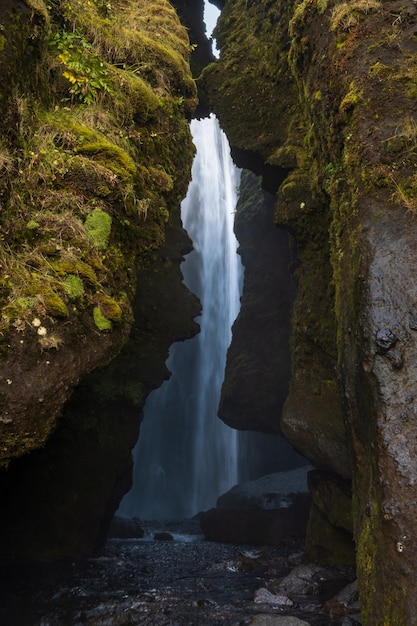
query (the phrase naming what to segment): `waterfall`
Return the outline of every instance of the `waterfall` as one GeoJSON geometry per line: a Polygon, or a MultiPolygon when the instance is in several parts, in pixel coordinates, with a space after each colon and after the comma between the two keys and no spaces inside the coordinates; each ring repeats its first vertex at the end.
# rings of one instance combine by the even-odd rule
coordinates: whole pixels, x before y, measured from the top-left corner
{"type": "Polygon", "coordinates": [[[135,468],[133,489],[125,496],[119,509],[121,515],[136,516],[146,519],[158,519],[191,517],[200,511],[214,506],[219,495],[238,482],[238,433],[224,424],[216,415],[224,373],[227,349],[231,340],[231,327],[238,312],[242,277],[240,258],[236,253],[237,243],[233,231],[234,212],[237,200],[236,192],[240,176],[231,159],[228,142],[213,114],[207,119],[191,121],[191,130],[197,151],[192,168],[192,177],[187,196],[181,205],[183,223],[193,242],[194,248],[182,265],[184,282],[202,301],[202,314],[199,320],[201,331],[194,339],[172,345],[167,365],[172,374],[171,378],[149,396],[144,411],[144,418],[138,443],[134,451],[135,468]]]}

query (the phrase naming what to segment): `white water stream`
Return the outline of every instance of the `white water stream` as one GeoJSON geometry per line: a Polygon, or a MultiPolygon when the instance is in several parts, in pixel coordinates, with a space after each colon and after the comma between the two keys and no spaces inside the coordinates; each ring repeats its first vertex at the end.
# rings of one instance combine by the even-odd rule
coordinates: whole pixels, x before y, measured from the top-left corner
{"type": "Polygon", "coordinates": [[[201,331],[194,339],[172,345],[167,365],[173,376],[150,395],[146,403],[139,441],[134,451],[135,468],[133,489],[124,497],[119,509],[119,515],[140,517],[146,519],[186,518],[215,505],[217,497],[238,482],[238,466],[239,462],[238,433],[224,424],[216,415],[224,373],[227,349],[231,340],[231,326],[238,313],[242,276],[240,257],[236,254],[237,242],[233,232],[233,225],[239,181],[239,172],[231,160],[228,141],[212,114],[207,119],[191,121],[191,130],[197,151],[192,170],[192,178],[187,195],[182,205],[182,217],[184,226],[193,241],[194,251],[188,255],[182,266],[185,284],[201,299],[203,310],[200,320],[201,331]]]}

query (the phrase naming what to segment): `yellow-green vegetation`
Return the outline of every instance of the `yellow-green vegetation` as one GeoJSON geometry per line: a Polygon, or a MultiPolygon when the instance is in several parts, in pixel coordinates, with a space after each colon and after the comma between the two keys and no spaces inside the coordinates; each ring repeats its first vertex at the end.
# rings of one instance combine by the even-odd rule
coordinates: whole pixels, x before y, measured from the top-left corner
{"type": "Polygon", "coordinates": [[[105,294],[98,294],[96,299],[97,305],[94,307],[93,312],[94,321],[97,327],[100,331],[112,329],[112,322],[116,323],[121,321],[123,313],[122,309],[119,303],[105,294]]]}
{"type": "Polygon", "coordinates": [[[112,326],[111,321],[106,318],[99,307],[94,307],[93,312],[94,321],[97,327],[100,331],[110,330],[112,326]]]}
{"type": "Polygon", "coordinates": [[[85,223],[85,227],[88,236],[93,245],[99,248],[106,249],[108,246],[109,239],[111,232],[111,216],[103,210],[96,208],[87,216],[85,223]]]}
{"type": "Polygon", "coordinates": [[[332,9],[331,16],[331,30],[334,31],[339,30],[349,31],[357,26],[361,17],[371,12],[380,11],[382,8],[382,4],[380,0],[355,0],[338,4],[332,9]]]}
{"type": "MultiPolygon", "coordinates": [[[[6,130],[0,141],[0,191],[2,202],[0,218],[0,254],[2,269],[0,300],[1,311],[0,331],[4,337],[15,329],[23,332],[34,317],[47,315],[53,318],[80,319],[80,313],[89,316],[101,330],[130,319],[130,300],[135,287],[135,265],[141,258],[162,244],[167,217],[186,191],[193,151],[187,119],[196,103],[196,91],[188,65],[190,47],[187,33],[168,1],[112,0],[106,3],[99,0],[27,0],[28,13],[23,12],[31,38],[36,73],[25,83],[23,68],[12,79],[7,101],[18,122],[14,137],[6,130]]],[[[3,33],[7,40],[0,53],[0,66],[4,66],[12,55],[18,56],[18,41],[11,45],[12,29],[3,33]]]]}
{"type": "Polygon", "coordinates": [[[68,274],[62,282],[64,289],[68,295],[70,299],[75,299],[82,296],[84,292],[84,284],[81,278],[77,275],[73,274],[68,274]]]}

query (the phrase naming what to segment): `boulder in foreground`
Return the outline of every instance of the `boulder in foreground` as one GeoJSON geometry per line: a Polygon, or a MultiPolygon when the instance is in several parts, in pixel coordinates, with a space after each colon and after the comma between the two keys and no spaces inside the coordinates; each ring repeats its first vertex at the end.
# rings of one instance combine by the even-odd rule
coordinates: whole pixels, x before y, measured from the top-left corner
{"type": "Polygon", "coordinates": [[[287,472],[273,474],[234,487],[218,499],[217,507],[201,514],[200,521],[202,531],[206,539],[210,541],[261,545],[265,544],[276,545],[305,537],[310,504],[306,477],[310,466],[287,472]]]}

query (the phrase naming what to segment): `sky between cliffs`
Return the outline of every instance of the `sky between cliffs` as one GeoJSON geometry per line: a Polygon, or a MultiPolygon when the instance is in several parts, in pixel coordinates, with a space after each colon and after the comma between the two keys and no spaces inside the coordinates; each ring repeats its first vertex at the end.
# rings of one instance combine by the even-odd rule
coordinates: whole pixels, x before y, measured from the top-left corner
{"type": "MultiPolygon", "coordinates": [[[[210,4],[208,0],[205,0],[204,7],[204,20],[206,25],[206,29],[207,37],[211,37],[211,35],[216,24],[218,18],[220,14],[220,11],[214,5],[210,4]]],[[[215,42],[213,42],[213,54],[218,58],[218,52],[216,48],[215,42]]]]}

